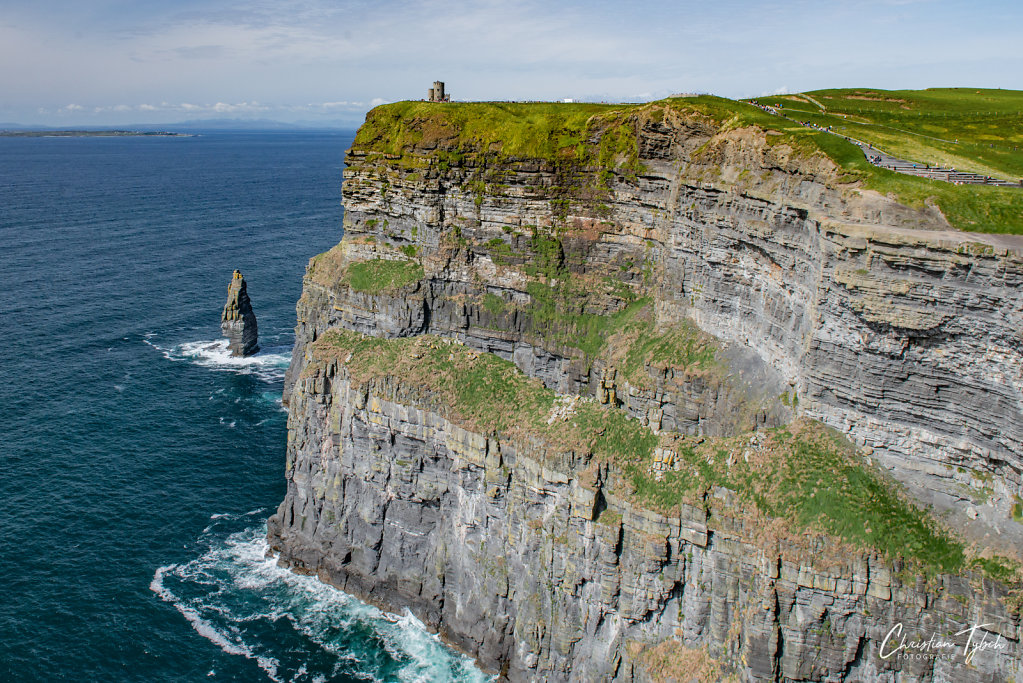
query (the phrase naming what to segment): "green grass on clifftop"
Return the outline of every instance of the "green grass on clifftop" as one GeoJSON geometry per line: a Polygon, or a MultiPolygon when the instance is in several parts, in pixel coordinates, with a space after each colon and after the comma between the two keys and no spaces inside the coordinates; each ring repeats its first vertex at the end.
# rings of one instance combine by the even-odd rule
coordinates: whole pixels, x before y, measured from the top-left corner
{"type": "MultiPolygon", "coordinates": [[[[605,186],[611,170],[633,178],[644,170],[639,154],[639,136],[644,126],[683,120],[710,133],[746,128],[770,131],[769,145],[789,144],[795,158],[828,157],[840,167],[834,183],[839,189],[860,186],[883,193],[917,209],[931,202],[939,207],[954,228],[967,231],[1023,234],[1023,189],[962,186],[895,173],[869,165],[858,148],[838,137],[765,112],[751,104],[712,96],[693,96],[640,104],[538,103],[487,102],[459,103],[397,102],[372,109],[357,135],[352,148],[393,158],[391,163],[418,166],[424,156],[434,157],[443,168],[464,162],[469,156],[495,163],[533,159],[594,174],[581,192],[593,200],[605,186]]],[[[784,112],[799,121],[808,120],[880,146],[890,152],[913,161],[945,164],[1009,179],[1023,178],[1023,136],[1018,91],[952,90],[923,91],[820,91],[803,95],[761,98],[762,102],[785,104],[784,112]]]]}
{"type": "Polygon", "coordinates": [[[603,104],[481,102],[467,103],[434,103],[405,101],[379,107],[371,111],[357,134],[353,147],[391,154],[402,154],[418,147],[433,149],[492,152],[506,158],[511,157],[551,160],[560,157],[571,158],[580,144],[593,116],[613,111],[629,110],[635,107],[603,104]]]}
{"type": "Polygon", "coordinates": [[[860,180],[863,187],[894,197],[903,204],[916,208],[931,204],[936,205],[955,229],[972,232],[1023,234],[1023,189],[976,185],[959,185],[902,174],[874,166],[867,161],[858,147],[835,136],[824,133],[816,133],[822,146],[828,150],[829,156],[848,172],[849,177],[860,180]]]}
{"type": "MultiPolygon", "coordinates": [[[[782,112],[793,119],[831,127],[834,132],[868,142],[897,157],[913,162],[954,168],[1014,181],[1023,180],[1023,91],[954,88],[911,91],[891,91],[867,89],[822,90],[802,94],[759,98],[764,104],[783,105],[782,112]]],[[[853,177],[861,178],[865,187],[895,196],[901,202],[918,208],[929,202],[936,204],[955,228],[966,231],[1023,234],[1023,189],[951,184],[892,172],[869,164],[859,149],[836,136],[803,129],[818,137],[820,146],[853,177]]]]}
{"type": "Polygon", "coordinates": [[[1016,180],[1023,178],[1023,91],[965,88],[937,88],[924,90],[839,89],[814,91],[801,95],[761,98],[761,102],[783,104],[788,116],[832,127],[836,131],[873,144],[898,157],[917,162],[938,165],[1016,180]]]}

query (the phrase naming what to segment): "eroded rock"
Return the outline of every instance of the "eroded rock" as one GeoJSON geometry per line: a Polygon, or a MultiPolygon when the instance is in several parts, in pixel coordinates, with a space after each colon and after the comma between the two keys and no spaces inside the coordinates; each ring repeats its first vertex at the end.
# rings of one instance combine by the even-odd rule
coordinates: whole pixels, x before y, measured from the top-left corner
{"type": "Polygon", "coordinates": [[[246,283],[240,271],[235,269],[228,291],[228,298],[223,310],[221,328],[224,335],[229,341],[229,348],[231,355],[239,357],[250,356],[259,351],[257,322],[247,291],[246,283]]]}

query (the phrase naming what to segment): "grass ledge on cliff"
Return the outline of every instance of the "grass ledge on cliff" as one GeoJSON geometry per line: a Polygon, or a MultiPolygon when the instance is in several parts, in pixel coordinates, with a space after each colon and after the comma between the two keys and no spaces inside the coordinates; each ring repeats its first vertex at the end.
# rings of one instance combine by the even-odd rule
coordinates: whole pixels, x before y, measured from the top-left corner
{"type": "Polygon", "coordinates": [[[391,292],[423,279],[424,275],[424,269],[419,263],[412,261],[385,259],[374,259],[366,261],[353,263],[349,265],[341,283],[356,291],[372,293],[391,292]]]}
{"type": "Polygon", "coordinates": [[[449,339],[426,335],[412,338],[380,339],[349,331],[329,330],[313,346],[315,357],[321,359],[349,358],[344,364],[353,381],[362,383],[385,377],[400,378],[404,386],[417,388],[444,412],[448,412],[467,429],[504,438],[521,439],[538,437],[555,449],[593,454],[609,461],[642,459],[650,455],[657,443],[656,435],[623,413],[590,401],[560,397],[537,380],[527,377],[513,364],[488,353],[479,353],[449,339]]]}
{"type": "Polygon", "coordinates": [[[333,328],[311,346],[315,362],[341,362],[356,385],[396,377],[428,406],[472,431],[522,443],[542,442],[550,452],[572,452],[611,464],[621,475],[616,491],[646,508],[672,515],[683,504],[719,508],[785,543],[799,544],[809,535],[826,535],[840,548],[872,549],[906,563],[907,570],[928,574],[979,571],[1003,581],[1015,580],[1016,565],[999,558],[974,558],[944,526],[914,504],[893,482],[858,456],[843,436],[812,420],[800,419],[787,427],[717,439],[654,432],[618,409],[574,396],[560,396],[503,359],[467,348],[458,342],[429,335],[409,338],[382,339],[333,328]]]}
{"type": "Polygon", "coordinates": [[[330,250],[314,257],[310,261],[306,275],[310,280],[328,288],[341,287],[364,293],[377,294],[393,293],[400,289],[423,279],[425,275],[424,268],[418,261],[388,254],[389,258],[373,258],[362,260],[352,260],[347,254],[347,245],[343,242],[330,250]]]}

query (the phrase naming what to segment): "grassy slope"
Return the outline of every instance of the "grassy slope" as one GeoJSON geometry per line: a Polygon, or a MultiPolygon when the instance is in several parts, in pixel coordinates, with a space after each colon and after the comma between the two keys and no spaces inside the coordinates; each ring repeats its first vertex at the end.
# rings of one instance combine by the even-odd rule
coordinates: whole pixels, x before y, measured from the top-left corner
{"type": "Polygon", "coordinates": [[[916,559],[929,569],[955,573],[966,565],[963,547],[935,524],[926,513],[914,506],[908,498],[855,455],[847,439],[811,420],[801,419],[787,427],[769,430],[751,448],[749,435],[707,441],[679,449],[681,471],[667,472],[661,482],[654,481],[641,466],[631,465],[627,469],[640,498],[653,507],[665,510],[675,500],[699,501],[706,490],[719,485],[736,492],[744,505],[766,517],[786,520],[792,529],[806,529],[826,533],[859,547],[876,548],[889,557],[903,556],[916,559]]]}
{"type": "MultiPolygon", "coordinates": [[[[896,156],[912,161],[967,170],[1012,180],[1023,178],[1023,92],[957,88],[916,91],[886,91],[862,89],[825,90],[806,93],[808,102],[785,101],[785,110],[801,120],[808,120],[875,145],[896,156]]],[[[963,230],[1023,234],[1023,190],[975,186],[957,186],[892,173],[868,166],[859,151],[848,147],[843,165],[868,172],[867,186],[883,192],[892,192],[908,204],[918,206],[931,195],[955,227],[963,230]]]]}
{"type": "Polygon", "coordinates": [[[809,92],[810,101],[800,101],[800,95],[789,98],[765,98],[760,101],[782,103],[799,118],[833,126],[835,130],[874,144],[899,157],[918,162],[951,167],[1014,180],[1023,179],[1023,92],[958,88],[915,91],[887,91],[863,89],[825,90],[809,92]]]}
{"type": "Polygon", "coordinates": [[[344,365],[353,378],[360,382],[387,376],[400,378],[403,386],[425,389],[440,405],[449,406],[463,424],[482,433],[496,432],[507,437],[538,436],[558,448],[575,451],[590,451],[599,457],[614,461],[638,461],[651,454],[658,440],[654,434],[621,412],[590,402],[581,402],[571,421],[548,424],[548,416],[557,399],[557,395],[536,380],[528,378],[511,363],[490,354],[478,353],[450,340],[427,335],[410,338],[382,339],[332,328],[313,344],[314,356],[323,359],[352,356],[344,365]]]}
{"type": "MultiPolygon", "coordinates": [[[[792,118],[832,127],[835,132],[873,143],[903,159],[924,163],[946,163],[962,170],[971,170],[1008,178],[1023,177],[1023,115],[1023,91],[982,91],[954,89],[950,90],[905,91],[824,90],[799,95],[759,98],[760,103],[785,105],[783,111],[792,118]],[[959,136],[960,143],[942,143],[925,135],[959,136]],[[942,146],[954,148],[958,156],[940,156],[937,151],[942,146]],[[851,121],[860,120],[871,125],[857,125],[851,121]]],[[[965,231],[1023,234],[1023,189],[961,185],[904,175],[875,167],[866,160],[858,147],[834,135],[806,128],[762,112],[763,118],[751,119],[743,113],[743,122],[783,132],[783,140],[808,153],[818,148],[846,171],[845,179],[861,183],[864,187],[894,196],[902,203],[919,208],[930,202],[937,204],[954,228],[965,231]]]]}
{"type": "MultiPolygon", "coordinates": [[[[400,157],[395,163],[422,164],[410,151],[436,156],[442,166],[459,162],[468,156],[485,159],[485,163],[520,158],[542,159],[564,168],[590,171],[604,183],[611,169],[627,175],[641,171],[636,140],[637,120],[662,120],[668,108],[705,124],[726,129],[753,127],[782,133],[769,138],[772,144],[787,143],[804,157],[820,153],[831,158],[844,169],[843,181],[890,194],[902,202],[918,208],[930,200],[938,205],[954,227],[968,231],[1023,234],[1023,191],[1010,188],[960,186],[893,173],[869,165],[858,148],[837,137],[809,129],[771,115],[750,104],[709,96],[668,99],[647,104],[527,103],[452,103],[400,102],[372,109],[352,145],[356,149],[400,157]]],[[[980,124],[975,113],[982,104],[960,93],[960,100],[939,97],[919,105],[920,111],[902,109],[902,104],[836,98],[835,102],[853,102],[864,111],[875,106],[890,122],[909,123],[902,129],[947,135],[959,133],[961,144],[953,144],[958,168],[990,168],[1002,176],[1015,177],[1010,171],[1023,170],[1023,154],[1006,149],[1023,140],[1012,106],[1023,94],[1009,90],[980,124]],[[939,118],[945,127],[935,130],[939,118]]],[[[920,140],[927,141],[935,155],[942,144],[907,132],[871,126],[878,136],[885,130],[884,148],[920,161],[948,161],[951,157],[925,157],[907,153],[922,150],[920,140]],[[907,149],[891,144],[900,139],[907,149]]],[[[764,98],[764,102],[784,102],[800,120],[814,119],[823,125],[851,126],[847,118],[825,116],[809,100],[801,102],[794,98],[764,98]]],[[[882,138],[864,135],[859,125],[854,136],[882,144],[882,138]]],[[[819,101],[833,96],[821,91],[810,96],[819,101]]]]}

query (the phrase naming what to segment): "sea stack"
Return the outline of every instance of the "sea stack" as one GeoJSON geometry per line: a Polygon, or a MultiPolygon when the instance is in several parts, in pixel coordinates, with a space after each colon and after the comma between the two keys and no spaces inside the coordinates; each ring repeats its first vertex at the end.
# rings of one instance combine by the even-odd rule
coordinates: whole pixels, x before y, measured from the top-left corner
{"type": "Polygon", "coordinates": [[[229,347],[232,356],[243,357],[255,354],[259,349],[257,323],[247,291],[246,283],[240,271],[235,269],[228,291],[228,298],[223,310],[221,327],[223,335],[229,339],[229,347]]]}

